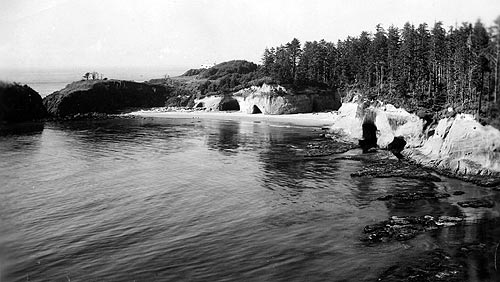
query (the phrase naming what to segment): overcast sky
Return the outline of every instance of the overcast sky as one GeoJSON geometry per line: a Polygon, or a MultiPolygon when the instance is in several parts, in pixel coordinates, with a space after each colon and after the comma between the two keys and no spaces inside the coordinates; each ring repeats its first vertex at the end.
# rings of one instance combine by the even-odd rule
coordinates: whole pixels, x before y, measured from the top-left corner
{"type": "Polygon", "coordinates": [[[358,36],[363,29],[372,32],[376,24],[381,23],[386,28],[392,24],[401,27],[407,21],[417,24],[425,21],[430,25],[439,20],[448,26],[465,21],[474,22],[479,18],[489,27],[500,13],[500,0],[384,0],[378,1],[344,0],[340,1],[324,0],[144,0],[137,1],[117,0],[92,0],[78,1],[56,0],[0,0],[0,67],[30,68],[35,67],[160,67],[197,67],[203,64],[218,63],[233,59],[245,59],[258,63],[265,47],[271,47],[286,43],[296,37],[302,42],[322,39],[335,42],[349,35],[358,36]]]}

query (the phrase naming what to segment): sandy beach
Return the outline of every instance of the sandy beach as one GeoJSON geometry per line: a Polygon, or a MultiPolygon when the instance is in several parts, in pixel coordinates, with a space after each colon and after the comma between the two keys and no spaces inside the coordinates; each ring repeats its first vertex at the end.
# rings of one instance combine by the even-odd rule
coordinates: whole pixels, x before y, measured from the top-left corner
{"type": "Polygon", "coordinates": [[[273,122],[285,123],[286,124],[302,126],[321,127],[330,127],[333,123],[333,119],[334,113],[329,112],[294,114],[275,115],[255,114],[250,114],[239,112],[225,112],[185,111],[164,111],[152,109],[153,110],[146,110],[136,111],[128,114],[131,115],[144,117],[167,118],[181,118],[206,119],[229,120],[254,121],[273,122]]]}

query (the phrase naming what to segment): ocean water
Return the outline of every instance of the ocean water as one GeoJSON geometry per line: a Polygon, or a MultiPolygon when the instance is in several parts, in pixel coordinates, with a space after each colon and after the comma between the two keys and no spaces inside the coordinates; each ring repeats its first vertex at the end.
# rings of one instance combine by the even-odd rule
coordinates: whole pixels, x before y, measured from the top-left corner
{"type": "Polygon", "coordinates": [[[50,69],[33,68],[31,69],[14,69],[0,68],[0,80],[19,83],[28,85],[40,94],[42,98],[54,92],[63,88],[68,84],[75,81],[81,80],[83,75],[87,72],[96,71],[103,74],[103,78],[129,80],[141,82],[157,78],[162,78],[166,75],[171,76],[176,76],[181,74],[188,69],[183,67],[149,68],[141,67],[143,68],[100,68],[96,69],[72,68],[50,69]]]}
{"type": "MultiPolygon", "coordinates": [[[[329,157],[309,159],[303,157],[303,149],[321,130],[310,127],[297,127],[278,123],[188,119],[163,119],[137,118],[26,125],[0,130],[0,281],[374,281],[380,273],[401,259],[426,250],[453,244],[473,242],[486,236],[491,229],[476,222],[498,217],[498,196],[494,196],[497,203],[494,209],[462,210],[454,202],[463,198],[491,196],[492,191],[459,181],[443,178],[443,182],[433,183],[397,178],[351,178],[349,174],[360,169],[364,162],[329,157]],[[390,215],[467,215],[468,224],[422,234],[409,241],[366,245],[359,240],[364,226],[383,220],[390,215]],[[404,209],[374,199],[388,193],[430,188],[446,192],[462,190],[466,195],[435,201],[421,200],[404,209]]],[[[491,266],[494,257],[469,259],[470,281],[493,281],[496,277],[491,266]]],[[[359,154],[358,149],[346,154],[359,154]]]]}

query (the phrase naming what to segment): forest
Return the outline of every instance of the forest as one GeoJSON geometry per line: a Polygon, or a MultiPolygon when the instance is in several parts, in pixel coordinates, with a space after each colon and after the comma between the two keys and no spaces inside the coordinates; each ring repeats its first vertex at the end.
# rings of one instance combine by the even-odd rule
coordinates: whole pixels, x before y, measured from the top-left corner
{"type": "Polygon", "coordinates": [[[324,85],[345,93],[350,90],[361,91],[369,100],[378,100],[404,107],[412,111],[424,110],[439,113],[451,107],[453,112],[474,114],[482,122],[499,123],[498,118],[500,114],[499,84],[500,15],[491,27],[487,27],[479,20],[473,24],[467,22],[446,28],[442,22],[437,22],[431,27],[424,22],[416,26],[408,22],[401,28],[391,26],[386,29],[380,24],[376,26],[374,33],[364,31],[357,37],[349,37],[335,43],[322,40],[302,43],[296,38],[284,45],[265,49],[262,59],[261,72],[281,84],[286,84],[298,87],[306,85],[324,85]]]}

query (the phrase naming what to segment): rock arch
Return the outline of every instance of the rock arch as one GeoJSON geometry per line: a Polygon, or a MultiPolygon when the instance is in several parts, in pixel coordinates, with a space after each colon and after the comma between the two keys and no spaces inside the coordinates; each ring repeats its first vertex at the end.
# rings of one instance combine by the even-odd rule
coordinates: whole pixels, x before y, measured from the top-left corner
{"type": "Polygon", "coordinates": [[[222,111],[240,111],[240,106],[238,101],[234,99],[227,99],[229,100],[222,101],[219,106],[219,110],[222,111]]]}
{"type": "Polygon", "coordinates": [[[258,114],[262,113],[261,109],[256,105],[254,105],[252,109],[252,114],[258,114]]]}

